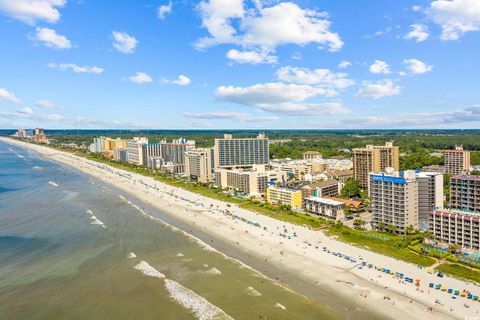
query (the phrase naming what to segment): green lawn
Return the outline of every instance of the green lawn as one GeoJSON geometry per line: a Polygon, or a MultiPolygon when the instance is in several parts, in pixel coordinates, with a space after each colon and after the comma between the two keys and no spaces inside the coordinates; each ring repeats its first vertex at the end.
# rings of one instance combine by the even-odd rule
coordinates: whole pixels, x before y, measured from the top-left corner
{"type": "Polygon", "coordinates": [[[328,234],[338,236],[339,240],[388,256],[425,267],[434,264],[435,260],[427,256],[417,254],[408,249],[407,244],[403,237],[399,236],[387,235],[382,233],[354,230],[344,227],[334,226],[330,227],[328,234]],[[371,235],[376,235],[379,237],[374,237],[371,235]]]}
{"type": "Polygon", "coordinates": [[[450,276],[463,280],[465,279],[473,281],[480,284],[480,272],[478,271],[472,270],[466,267],[456,264],[455,264],[444,263],[435,268],[435,269],[444,273],[450,276]]]}

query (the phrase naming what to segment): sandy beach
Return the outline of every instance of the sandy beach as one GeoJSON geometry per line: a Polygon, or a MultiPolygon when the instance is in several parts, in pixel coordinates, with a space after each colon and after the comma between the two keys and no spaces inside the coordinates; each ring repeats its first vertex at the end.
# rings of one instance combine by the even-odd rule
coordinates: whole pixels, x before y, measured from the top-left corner
{"type": "MultiPolygon", "coordinates": [[[[43,146],[30,144],[11,139],[0,137],[0,141],[19,145],[36,151],[48,158],[74,168],[123,190],[140,200],[153,206],[169,215],[228,243],[251,255],[297,275],[309,282],[335,292],[357,303],[362,308],[392,319],[460,319],[480,317],[480,302],[458,296],[454,299],[452,294],[427,286],[430,282],[461,291],[465,289],[476,295],[480,295],[480,286],[449,277],[440,278],[428,273],[426,269],[340,242],[330,238],[321,232],[276,220],[220,201],[167,185],[150,178],[135,174],[43,146]],[[399,272],[410,278],[421,280],[419,287],[405,281],[399,277],[362,266],[362,262],[399,272]]],[[[263,273],[268,276],[268,270],[257,270],[263,273]]]]}

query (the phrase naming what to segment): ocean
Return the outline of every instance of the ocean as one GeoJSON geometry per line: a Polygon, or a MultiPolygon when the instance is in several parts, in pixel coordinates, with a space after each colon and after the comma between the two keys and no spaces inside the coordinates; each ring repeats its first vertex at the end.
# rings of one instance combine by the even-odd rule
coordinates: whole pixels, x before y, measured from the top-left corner
{"type": "MultiPolygon", "coordinates": [[[[32,151],[0,142],[0,319],[268,319],[372,319],[371,315],[359,311],[339,298],[327,300],[333,293],[311,290],[308,295],[297,293],[263,276],[252,269],[179,230],[182,224],[163,214],[143,205],[129,195],[77,171],[44,158],[32,151]]],[[[241,257],[242,253],[226,248],[228,255],[241,257]]],[[[290,277],[290,282],[295,283],[297,279],[290,277]]]]}

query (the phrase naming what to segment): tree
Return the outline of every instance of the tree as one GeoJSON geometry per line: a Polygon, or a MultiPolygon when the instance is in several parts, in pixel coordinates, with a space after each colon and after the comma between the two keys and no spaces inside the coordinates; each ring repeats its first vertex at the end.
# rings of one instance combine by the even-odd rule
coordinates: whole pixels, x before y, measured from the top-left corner
{"type": "Polygon", "coordinates": [[[457,253],[461,252],[461,247],[457,244],[453,244],[449,246],[449,251],[453,254],[459,254],[457,253]]]}
{"type": "Polygon", "coordinates": [[[361,218],[356,218],[355,220],[354,218],[353,224],[355,228],[355,229],[359,229],[364,226],[366,222],[360,219],[361,218]]]}
{"type": "Polygon", "coordinates": [[[384,231],[386,225],[384,224],[386,223],[380,222],[377,226],[378,230],[383,231],[384,231]]]}
{"type": "Polygon", "coordinates": [[[395,233],[397,231],[397,227],[393,225],[387,225],[386,228],[389,233],[395,233]]]}
{"type": "Polygon", "coordinates": [[[410,235],[413,234],[417,233],[416,232],[415,227],[414,229],[413,225],[409,225],[408,227],[407,225],[406,233],[410,235]]]}
{"type": "Polygon", "coordinates": [[[360,182],[351,178],[350,178],[346,180],[344,185],[341,191],[341,196],[349,199],[353,197],[361,197],[362,193],[362,190],[360,186],[360,182]]]}

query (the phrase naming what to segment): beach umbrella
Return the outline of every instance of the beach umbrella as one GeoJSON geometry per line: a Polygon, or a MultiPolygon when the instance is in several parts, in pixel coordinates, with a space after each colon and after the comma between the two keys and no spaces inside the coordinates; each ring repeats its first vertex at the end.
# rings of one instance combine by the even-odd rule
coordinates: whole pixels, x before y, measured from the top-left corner
{"type": "Polygon", "coordinates": [[[429,283],[429,287],[432,288],[434,287],[434,283],[429,283]]]}
{"type": "Polygon", "coordinates": [[[456,290],[455,289],[454,294],[458,296],[460,293],[460,291],[459,290],[456,290]]]}
{"type": "Polygon", "coordinates": [[[451,294],[453,291],[454,290],[450,288],[446,291],[451,294]]]}
{"type": "Polygon", "coordinates": [[[473,300],[477,301],[478,300],[478,296],[474,295],[476,296],[473,296],[473,300]]]}

